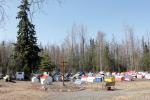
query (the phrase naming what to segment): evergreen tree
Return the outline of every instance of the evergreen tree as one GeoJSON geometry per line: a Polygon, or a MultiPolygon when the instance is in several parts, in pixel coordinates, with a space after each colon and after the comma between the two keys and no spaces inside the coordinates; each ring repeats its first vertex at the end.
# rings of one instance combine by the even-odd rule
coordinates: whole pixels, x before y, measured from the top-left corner
{"type": "Polygon", "coordinates": [[[42,72],[43,71],[52,72],[55,67],[52,63],[51,60],[50,55],[49,57],[48,53],[43,53],[41,59],[42,57],[41,62],[39,66],[40,71],[42,72]]]}
{"type": "Polygon", "coordinates": [[[105,71],[112,71],[111,66],[111,59],[110,55],[109,46],[110,45],[106,44],[104,49],[103,58],[103,62],[105,71]]]}
{"type": "Polygon", "coordinates": [[[40,59],[39,58],[38,53],[41,51],[37,45],[37,39],[35,35],[36,35],[35,28],[35,27],[30,21],[28,17],[28,14],[30,10],[29,8],[30,4],[29,5],[28,0],[22,0],[21,4],[18,8],[21,10],[18,13],[17,17],[16,17],[19,21],[19,25],[17,27],[20,29],[18,30],[17,43],[15,45],[15,51],[14,55],[16,63],[18,67],[17,70],[22,71],[24,71],[27,76],[28,79],[30,74],[34,69],[36,69],[40,59]]]}
{"type": "Polygon", "coordinates": [[[90,39],[90,43],[89,54],[89,62],[88,60],[90,69],[88,70],[92,70],[95,71],[96,69],[96,63],[95,59],[96,61],[96,56],[95,49],[96,47],[94,39],[90,39]]]}
{"type": "Polygon", "coordinates": [[[147,44],[143,42],[143,51],[142,62],[141,63],[144,70],[150,70],[150,52],[147,44]]]}

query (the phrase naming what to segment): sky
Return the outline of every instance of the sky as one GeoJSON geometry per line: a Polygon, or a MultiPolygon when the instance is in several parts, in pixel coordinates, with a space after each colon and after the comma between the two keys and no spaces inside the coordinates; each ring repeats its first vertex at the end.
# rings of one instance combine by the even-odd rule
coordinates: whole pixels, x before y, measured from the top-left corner
{"type": "MultiPolygon", "coordinates": [[[[69,33],[69,32],[74,24],[79,25],[83,25],[87,28],[87,32],[89,37],[96,37],[97,32],[100,31],[104,32],[106,34],[106,38],[108,41],[112,39],[112,34],[114,34],[115,38],[119,40],[124,38],[124,34],[125,26],[129,26],[133,28],[135,37],[140,37],[150,35],[150,4],[150,0],[62,0],[62,4],[58,4],[55,0],[49,0],[44,4],[43,5],[41,10],[36,12],[33,17],[32,20],[35,25],[36,30],[38,39],[38,43],[47,44],[47,43],[52,44],[61,44],[65,38],[69,33]]],[[[17,12],[20,10],[16,7],[18,7],[20,3],[20,0],[9,0],[7,3],[6,11],[7,15],[7,18],[4,25],[3,23],[0,28],[0,41],[16,41],[17,32],[18,28],[17,29],[18,21],[16,20],[17,12]]]]}

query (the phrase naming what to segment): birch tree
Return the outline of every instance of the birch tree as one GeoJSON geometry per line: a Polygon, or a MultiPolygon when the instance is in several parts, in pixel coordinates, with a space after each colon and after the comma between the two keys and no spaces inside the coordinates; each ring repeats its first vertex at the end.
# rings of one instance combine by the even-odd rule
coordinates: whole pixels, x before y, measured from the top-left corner
{"type": "Polygon", "coordinates": [[[97,53],[99,61],[99,66],[101,71],[105,70],[104,69],[103,66],[104,68],[103,63],[102,60],[103,62],[103,57],[102,57],[104,49],[105,41],[104,37],[105,39],[105,33],[99,31],[97,34],[97,53]]]}

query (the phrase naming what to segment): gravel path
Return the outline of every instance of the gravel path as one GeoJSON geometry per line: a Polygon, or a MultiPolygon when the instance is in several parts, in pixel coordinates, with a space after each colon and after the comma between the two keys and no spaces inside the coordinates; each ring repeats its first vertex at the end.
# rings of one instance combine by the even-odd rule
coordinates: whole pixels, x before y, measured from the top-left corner
{"type": "MultiPolygon", "coordinates": [[[[52,95],[44,99],[47,100],[120,100],[120,98],[125,98],[122,100],[126,100],[125,97],[133,97],[139,95],[145,94],[149,95],[150,94],[150,90],[149,89],[147,90],[143,89],[145,90],[131,90],[133,91],[125,90],[126,91],[122,90],[109,91],[103,90],[105,91],[93,91],[87,90],[75,92],[70,92],[56,93],[56,94],[52,96],[52,95]]],[[[148,99],[146,100],[150,100],[150,98],[148,99]]],[[[139,100],[141,100],[140,97],[139,100]]],[[[129,100],[131,99],[126,99],[129,100]]]]}
{"type": "Polygon", "coordinates": [[[100,90],[94,91],[96,90],[86,90],[74,92],[56,92],[55,95],[51,95],[44,99],[47,100],[150,100],[150,85],[149,83],[150,81],[144,81],[138,82],[140,81],[136,81],[134,82],[120,82],[115,85],[117,85],[115,90],[114,91],[100,90]]]}

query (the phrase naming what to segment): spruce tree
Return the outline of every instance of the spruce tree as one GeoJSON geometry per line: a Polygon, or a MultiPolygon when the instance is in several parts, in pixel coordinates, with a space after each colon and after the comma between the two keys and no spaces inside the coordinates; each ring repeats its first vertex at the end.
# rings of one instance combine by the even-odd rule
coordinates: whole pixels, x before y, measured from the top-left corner
{"type": "Polygon", "coordinates": [[[147,44],[143,42],[143,54],[141,62],[143,69],[144,70],[145,70],[149,71],[150,69],[150,51],[147,44]]]}
{"type": "Polygon", "coordinates": [[[93,71],[97,69],[95,69],[96,67],[96,60],[95,62],[96,58],[95,59],[96,55],[95,50],[96,47],[94,39],[90,39],[90,43],[89,52],[89,62],[88,60],[90,68],[89,70],[93,70],[93,71]]]}
{"type": "Polygon", "coordinates": [[[39,66],[40,73],[41,72],[45,71],[48,72],[52,72],[54,70],[55,66],[53,64],[52,65],[51,58],[48,54],[49,53],[43,52],[42,56],[41,57],[41,62],[39,66]]]}
{"type": "Polygon", "coordinates": [[[14,55],[15,59],[17,65],[15,66],[18,66],[17,70],[20,71],[24,71],[28,79],[30,74],[34,69],[36,69],[37,68],[40,58],[38,54],[41,50],[39,48],[37,44],[37,37],[35,36],[36,34],[35,29],[35,25],[33,25],[30,21],[28,17],[28,14],[30,10],[30,5],[28,1],[29,0],[22,0],[21,3],[21,4],[18,8],[21,10],[18,13],[17,17],[15,17],[19,20],[18,29],[19,29],[17,33],[18,33],[17,39],[17,43],[15,45],[15,51],[14,55]]]}
{"type": "Polygon", "coordinates": [[[112,71],[110,65],[111,67],[111,58],[109,48],[109,44],[106,44],[104,49],[103,58],[103,63],[105,67],[105,71],[112,71]]]}

